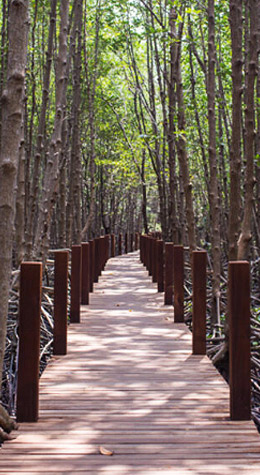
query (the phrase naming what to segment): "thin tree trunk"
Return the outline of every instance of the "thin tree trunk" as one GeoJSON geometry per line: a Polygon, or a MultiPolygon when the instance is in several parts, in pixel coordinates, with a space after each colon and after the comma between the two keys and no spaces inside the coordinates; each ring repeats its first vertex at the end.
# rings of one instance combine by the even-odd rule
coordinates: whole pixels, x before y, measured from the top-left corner
{"type": "Polygon", "coordinates": [[[176,221],[176,148],[175,121],[176,109],[176,79],[177,45],[175,41],[174,41],[176,33],[175,28],[175,23],[177,16],[174,8],[171,8],[169,21],[171,42],[170,49],[170,74],[168,88],[168,120],[169,124],[168,129],[168,148],[169,182],[169,237],[172,242],[178,243],[178,235],[176,221]]]}
{"type": "MultiPolygon", "coordinates": [[[[16,243],[15,250],[15,257],[16,267],[19,267],[24,257],[25,247],[25,238],[24,234],[25,224],[25,157],[24,140],[22,139],[19,149],[19,159],[17,179],[16,203],[15,226],[15,239],[16,243]]],[[[21,136],[24,131],[24,127],[22,127],[21,136]]]]}
{"type": "Polygon", "coordinates": [[[67,39],[68,29],[69,7],[69,0],[61,0],[60,9],[60,19],[59,52],[57,60],[56,75],[56,94],[55,117],[53,133],[51,138],[44,178],[41,202],[39,208],[39,215],[35,237],[34,254],[43,258],[44,261],[47,252],[50,226],[53,208],[55,201],[55,192],[58,185],[62,132],[62,126],[64,114],[64,106],[65,96],[64,91],[67,86],[67,39]]]}
{"type": "Polygon", "coordinates": [[[246,165],[245,188],[245,197],[244,212],[240,235],[238,241],[238,260],[245,259],[247,258],[248,249],[252,234],[252,220],[253,200],[254,196],[253,189],[255,181],[254,174],[254,147],[255,143],[254,118],[254,109],[255,103],[254,99],[255,87],[255,83],[257,74],[258,54],[259,45],[258,38],[258,32],[259,17],[256,13],[258,10],[258,0],[249,0],[250,22],[249,58],[248,79],[248,84],[246,96],[245,129],[245,151],[246,165]]]}
{"type": "Polygon", "coordinates": [[[193,206],[192,186],[190,178],[189,167],[186,145],[185,131],[186,127],[185,114],[185,109],[183,93],[182,77],[181,70],[181,66],[180,61],[178,61],[177,74],[177,91],[178,113],[178,127],[179,131],[178,144],[178,156],[180,167],[182,174],[183,185],[184,189],[185,201],[185,211],[187,223],[188,233],[188,238],[190,253],[196,248],[195,221],[193,206]]]}
{"type": "Polygon", "coordinates": [[[215,4],[214,0],[208,0],[208,79],[207,83],[208,105],[209,144],[209,155],[210,177],[209,190],[211,221],[211,238],[212,250],[213,272],[212,281],[213,290],[212,313],[212,324],[217,323],[219,316],[217,312],[220,295],[220,270],[221,266],[220,261],[220,208],[218,182],[218,172],[216,148],[216,128],[215,105],[216,88],[215,79],[216,56],[215,39],[215,4]]]}
{"type": "Polygon", "coordinates": [[[241,120],[242,106],[241,108],[242,96],[242,68],[243,64],[242,53],[243,12],[242,11],[243,0],[230,0],[230,22],[231,30],[232,52],[232,136],[230,162],[230,190],[229,213],[229,259],[233,260],[237,259],[237,242],[239,233],[241,218],[241,120]]]}
{"type": "MultiPolygon", "coordinates": [[[[15,207],[15,191],[17,175],[19,146],[21,142],[21,136],[23,117],[24,103],[23,105],[26,59],[29,21],[28,12],[28,0],[11,0],[9,10],[9,39],[7,73],[7,82],[1,98],[2,110],[2,120],[0,160],[0,275],[0,381],[2,381],[2,372],[5,347],[6,329],[8,310],[9,288],[12,264],[12,248],[15,207]]],[[[0,415],[5,412],[1,410],[0,415]]]]}
{"type": "Polygon", "coordinates": [[[75,37],[73,41],[75,45],[73,53],[74,61],[73,84],[72,118],[72,140],[70,164],[70,194],[69,196],[72,228],[70,241],[74,244],[79,244],[81,241],[81,193],[82,171],[80,145],[80,118],[81,96],[81,87],[80,83],[81,75],[81,58],[82,40],[81,36],[83,3],[82,0],[77,0],[75,10],[75,37]]]}
{"type": "Polygon", "coordinates": [[[37,138],[33,171],[32,185],[30,189],[29,206],[28,219],[25,238],[26,244],[26,256],[28,259],[32,257],[33,239],[33,232],[35,225],[35,220],[39,195],[39,186],[40,168],[42,160],[44,147],[44,141],[46,122],[46,118],[49,95],[50,77],[52,61],[53,47],[53,43],[56,21],[56,16],[57,0],[51,0],[50,23],[49,29],[48,44],[46,55],[47,58],[44,70],[42,95],[40,113],[39,121],[38,125],[37,138]]]}
{"type": "Polygon", "coordinates": [[[95,106],[96,84],[98,71],[99,51],[100,30],[101,0],[97,0],[96,9],[96,32],[95,36],[94,59],[93,73],[90,73],[88,61],[86,55],[86,44],[84,48],[85,60],[85,71],[88,78],[88,99],[89,117],[90,139],[90,155],[89,164],[90,186],[90,201],[88,217],[81,233],[81,239],[84,240],[92,225],[95,213],[95,167],[96,145],[96,137],[95,114],[95,106]]]}

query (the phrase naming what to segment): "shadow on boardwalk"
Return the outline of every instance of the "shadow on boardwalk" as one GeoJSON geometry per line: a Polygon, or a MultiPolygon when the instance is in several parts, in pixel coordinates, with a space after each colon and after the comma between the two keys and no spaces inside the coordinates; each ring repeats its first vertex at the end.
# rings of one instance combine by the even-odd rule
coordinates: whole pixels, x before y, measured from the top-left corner
{"type": "Polygon", "coordinates": [[[191,356],[191,336],[185,325],[173,323],[173,307],[163,306],[163,295],[157,293],[156,285],[151,283],[144,268],[139,262],[137,252],[109,260],[100,282],[96,286],[88,307],[82,307],[82,323],[70,325],[68,353],[66,357],[54,358],[42,376],[40,386],[40,418],[38,424],[22,424],[16,440],[6,443],[0,453],[0,473],[67,473],[145,475],[165,473],[170,474],[260,474],[260,440],[253,422],[230,422],[228,415],[228,387],[206,357],[191,356]],[[113,456],[100,455],[100,445],[114,452],[113,456]]]}

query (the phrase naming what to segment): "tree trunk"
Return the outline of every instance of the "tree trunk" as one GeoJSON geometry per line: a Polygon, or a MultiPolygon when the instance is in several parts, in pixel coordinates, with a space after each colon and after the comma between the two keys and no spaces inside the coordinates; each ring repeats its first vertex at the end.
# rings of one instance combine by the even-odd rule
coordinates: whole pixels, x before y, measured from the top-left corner
{"type": "MultiPolygon", "coordinates": [[[[15,227],[15,239],[16,243],[15,250],[15,257],[16,267],[18,268],[23,260],[25,248],[24,244],[25,244],[24,234],[25,224],[25,157],[24,140],[22,139],[19,149],[19,159],[17,179],[16,202],[15,227]]],[[[24,132],[24,128],[22,127],[21,136],[24,132]]]]}
{"type": "MultiPolygon", "coordinates": [[[[25,74],[28,32],[29,23],[28,10],[28,0],[11,0],[9,10],[9,39],[7,73],[7,82],[1,98],[2,108],[2,121],[0,159],[0,272],[0,379],[2,382],[2,372],[5,347],[6,330],[6,326],[8,311],[9,287],[12,264],[12,250],[15,204],[15,191],[17,175],[19,146],[21,142],[21,134],[23,118],[23,108],[25,74]]],[[[3,428],[8,430],[8,424],[3,428]]]]}
{"type": "Polygon", "coordinates": [[[212,324],[217,323],[219,316],[217,312],[220,295],[220,224],[220,208],[218,182],[218,172],[216,148],[216,128],[215,105],[215,90],[216,86],[215,81],[216,52],[215,43],[215,5],[214,0],[208,0],[208,77],[207,83],[208,105],[209,146],[209,159],[210,175],[209,190],[211,221],[211,236],[212,252],[213,270],[212,283],[213,289],[212,312],[212,324]]]}
{"type": "Polygon", "coordinates": [[[62,131],[62,125],[65,111],[64,106],[66,98],[64,92],[67,86],[67,41],[68,27],[69,5],[69,0],[61,0],[60,9],[60,19],[59,52],[57,60],[56,75],[56,94],[55,117],[53,133],[51,138],[44,178],[42,196],[39,207],[39,216],[35,235],[34,256],[45,258],[47,252],[50,226],[53,208],[55,201],[55,192],[57,191],[59,175],[59,168],[61,147],[62,131]]]}
{"type": "Polygon", "coordinates": [[[244,212],[240,235],[238,241],[238,260],[247,259],[248,248],[252,235],[252,226],[253,194],[253,189],[255,181],[254,174],[254,148],[255,142],[254,119],[254,112],[255,103],[254,99],[255,89],[255,84],[257,73],[258,55],[259,45],[258,38],[259,30],[258,32],[259,17],[256,13],[258,10],[258,0],[249,0],[250,22],[249,56],[248,81],[247,85],[246,98],[245,125],[245,151],[246,165],[245,188],[245,197],[244,212]]]}
{"type": "MultiPolygon", "coordinates": [[[[53,51],[53,43],[56,21],[56,16],[57,0],[51,0],[50,22],[48,40],[48,45],[46,55],[46,63],[44,69],[43,86],[39,121],[38,125],[37,138],[34,163],[33,168],[32,187],[31,185],[28,207],[28,220],[26,228],[25,240],[26,250],[26,256],[28,260],[32,257],[33,239],[33,232],[35,225],[35,220],[39,195],[39,186],[40,168],[42,160],[44,147],[44,141],[46,122],[46,117],[48,104],[51,68],[53,51]]],[[[29,179],[28,175],[27,179],[29,179]]]]}
{"type": "Polygon", "coordinates": [[[89,69],[88,59],[86,55],[86,45],[84,45],[85,62],[85,72],[88,79],[88,100],[89,118],[90,140],[90,153],[89,164],[90,186],[90,203],[88,217],[81,233],[81,239],[84,240],[87,234],[91,229],[91,228],[95,214],[95,168],[96,146],[96,137],[95,114],[95,104],[96,84],[98,71],[100,30],[100,16],[101,14],[100,7],[101,9],[100,0],[97,0],[96,21],[95,47],[94,48],[94,64],[92,74],[89,69]]]}
{"type": "Polygon", "coordinates": [[[75,38],[72,40],[74,44],[72,55],[74,59],[73,82],[72,120],[72,139],[70,165],[70,193],[69,197],[70,205],[71,218],[70,220],[72,225],[70,242],[73,244],[80,244],[81,240],[81,194],[82,172],[81,160],[80,141],[80,118],[81,96],[81,86],[80,82],[81,78],[81,60],[82,40],[81,36],[82,20],[82,11],[83,9],[82,0],[77,0],[75,8],[75,38]]]}
{"type": "Polygon", "coordinates": [[[179,131],[178,144],[178,156],[180,167],[182,174],[183,185],[184,189],[185,201],[185,213],[187,222],[188,234],[188,238],[190,253],[196,248],[195,226],[195,222],[193,206],[192,185],[190,179],[189,166],[186,147],[185,128],[186,130],[185,113],[185,107],[184,103],[183,90],[181,70],[181,66],[180,61],[178,61],[177,72],[177,91],[178,113],[178,127],[179,131]]]}
{"type": "Polygon", "coordinates": [[[242,51],[243,16],[242,8],[243,0],[230,0],[230,22],[231,30],[232,52],[232,136],[230,162],[230,191],[229,214],[229,259],[233,260],[237,259],[237,242],[239,233],[241,218],[241,120],[240,120],[242,112],[241,108],[242,84],[242,68],[243,64],[242,51]]]}

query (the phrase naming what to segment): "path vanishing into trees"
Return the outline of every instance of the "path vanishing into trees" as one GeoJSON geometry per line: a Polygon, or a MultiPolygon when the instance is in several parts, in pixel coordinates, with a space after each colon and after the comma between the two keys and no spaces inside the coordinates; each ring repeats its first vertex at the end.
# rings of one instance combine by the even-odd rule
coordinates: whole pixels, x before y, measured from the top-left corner
{"type": "Polygon", "coordinates": [[[0,473],[56,473],[127,474],[136,473],[146,475],[162,473],[173,474],[260,474],[260,438],[253,422],[231,422],[229,418],[229,394],[228,385],[217,372],[206,356],[191,356],[191,335],[185,324],[173,324],[172,307],[164,305],[162,294],[158,294],[156,285],[151,282],[139,260],[139,256],[136,252],[110,259],[90,301],[90,306],[82,306],[81,323],[69,325],[68,355],[53,358],[40,380],[40,417],[38,423],[21,423],[16,439],[5,443],[0,453],[0,473]],[[103,455],[104,449],[111,451],[113,455],[103,455]]]}

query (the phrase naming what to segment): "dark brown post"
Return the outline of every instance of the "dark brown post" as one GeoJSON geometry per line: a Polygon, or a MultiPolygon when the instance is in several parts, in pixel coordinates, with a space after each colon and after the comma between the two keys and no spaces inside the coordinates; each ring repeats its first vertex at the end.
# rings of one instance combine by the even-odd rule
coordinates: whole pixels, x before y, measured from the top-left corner
{"type": "Polygon", "coordinates": [[[228,308],[230,333],[229,340],[229,353],[230,397],[230,414],[231,420],[249,420],[251,417],[251,403],[250,360],[250,267],[248,262],[244,261],[229,262],[228,286],[228,308]]]}
{"type": "Polygon", "coordinates": [[[144,263],[147,270],[148,272],[149,260],[149,239],[147,235],[143,236],[145,237],[144,242],[144,263]]]}
{"type": "Polygon", "coordinates": [[[89,261],[90,275],[89,282],[90,286],[89,288],[89,292],[93,292],[93,285],[95,277],[95,242],[94,240],[90,240],[89,243],[89,261]]]}
{"type": "Polygon", "coordinates": [[[152,250],[153,239],[150,235],[148,238],[149,257],[149,269],[148,267],[149,276],[152,276],[152,270],[153,254],[153,248],[152,250]]]}
{"type": "Polygon", "coordinates": [[[115,234],[111,234],[111,257],[115,257],[115,234]]]}
{"type": "Polygon", "coordinates": [[[102,272],[102,270],[104,270],[106,258],[106,244],[107,242],[105,236],[101,236],[100,239],[100,250],[99,267],[99,276],[101,276],[102,272]]]}
{"type": "Polygon", "coordinates": [[[154,283],[157,283],[158,277],[158,269],[157,271],[158,265],[158,253],[157,244],[157,240],[158,239],[154,238],[152,240],[152,250],[153,254],[152,269],[152,273],[153,279],[152,279],[154,283]]]}
{"type": "Polygon", "coordinates": [[[130,252],[133,252],[134,248],[133,243],[134,245],[134,240],[133,233],[131,233],[130,236],[130,252]]]}
{"type": "Polygon", "coordinates": [[[101,276],[102,272],[103,265],[104,253],[104,237],[100,236],[98,239],[99,244],[98,245],[99,249],[98,260],[98,276],[101,276]]]}
{"type": "Polygon", "coordinates": [[[203,355],[206,354],[206,277],[207,255],[207,251],[193,251],[192,256],[192,287],[193,291],[192,300],[192,340],[193,354],[203,355]]]}
{"type": "Polygon", "coordinates": [[[102,270],[104,270],[106,257],[106,240],[105,236],[101,236],[100,239],[100,264],[99,275],[103,274],[102,273],[102,270]]]}
{"type": "Polygon", "coordinates": [[[141,261],[145,267],[145,245],[146,237],[145,235],[141,235],[140,240],[140,257],[141,261]]]}
{"type": "Polygon", "coordinates": [[[125,252],[127,255],[128,251],[128,235],[129,234],[125,233],[125,252]]]}
{"type": "Polygon", "coordinates": [[[84,306],[89,304],[89,292],[90,282],[89,284],[90,278],[90,270],[89,247],[89,243],[86,242],[81,244],[82,248],[82,269],[81,290],[81,302],[84,306]]]}
{"type": "Polygon", "coordinates": [[[71,264],[71,297],[70,320],[71,323],[80,323],[80,314],[81,292],[81,245],[72,245],[71,264]]]}
{"type": "Polygon", "coordinates": [[[118,237],[118,255],[122,255],[122,234],[120,233],[118,237]]]}
{"type": "Polygon", "coordinates": [[[68,302],[68,271],[69,255],[68,251],[55,251],[54,255],[55,257],[54,282],[54,320],[53,343],[53,355],[66,355],[67,351],[67,336],[68,302]]]}
{"type": "Polygon", "coordinates": [[[140,237],[138,232],[136,232],[135,235],[135,250],[136,252],[139,248],[139,241],[140,237]]]}
{"type": "Polygon", "coordinates": [[[146,239],[146,252],[145,250],[146,254],[146,268],[148,272],[149,275],[149,271],[150,263],[149,261],[150,257],[150,238],[147,234],[146,239]]]}
{"type": "Polygon", "coordinates": [[[145,236],[145,240],[144,243],[145,249],[144,247],[144,252],[145,262],[144,260],[145,266],[148,272],[149,262],[149,238],[146,234],[145,236]]]}
{"type": "Polygon", "coordinates": [[[165,243],[165,276],[164,283],[165,281],[164,289],[165,293],[164,297],[164,301],[165,305],[173,305],[173,261],[174,245],[175,244],[167,242],[169,243],[165,243]]]}
{"type": "Polygon", "coordinates": [[[174,245],[174,262],[173,266],[174,276],[174,320],[176,323],[180,323],[184,322],[184,249],[182,245],[174,245]]]}
{"type": "Polygon", "coordinates": [[[17,422],[36,422],[38,419],[39,397],[39,366],[40,344],[40,325],[41,303],[42,271],[42,264],[37,262],[23,262],[21,266],[20,286],[19,335],[20,341],[19,345],[18,368],[17,407],[17,422]]]}
{"type": "Polygon", "coordinates": [[[109,250],[110,252],[110,238],[112,241],[112,239],[111,235],[107,234],[105,237],[105,256],[104,269],[106,264],[109,259],[110,255],[109,250]]]}
{"type": "Polygon", "coordinates": [[[158,240],[156,241],[157,249],[157,280],[158,292],[163,292],[164,290],[164,241],[162,240],[158,240]]]}
{"type": "Polygon", "coordinates": [[[94,263],[95,261],[94,276],[94,282],[96,283],[98,282],[99,272],[99,264],[100,242],[100,238],[96,238],[94,239],[95,245],[95,256],[94,263]]]}

